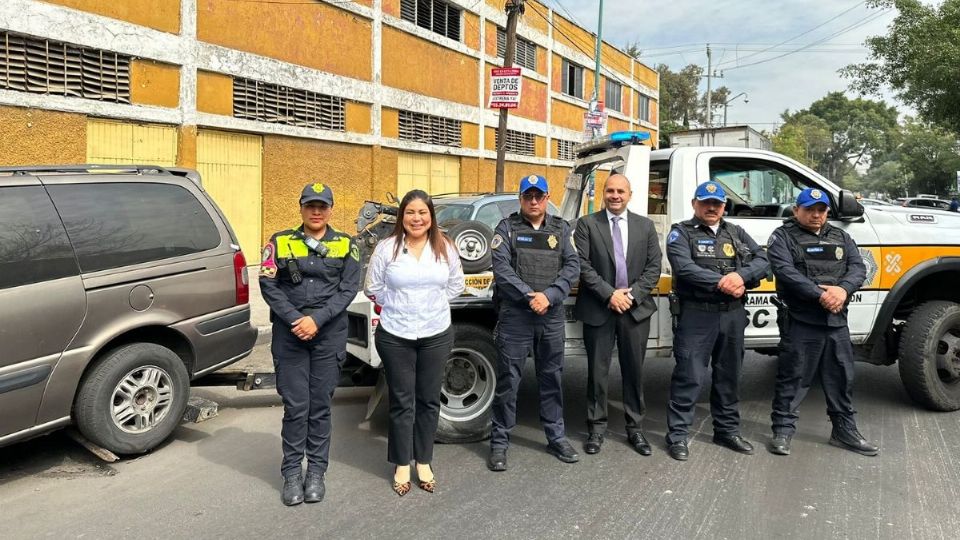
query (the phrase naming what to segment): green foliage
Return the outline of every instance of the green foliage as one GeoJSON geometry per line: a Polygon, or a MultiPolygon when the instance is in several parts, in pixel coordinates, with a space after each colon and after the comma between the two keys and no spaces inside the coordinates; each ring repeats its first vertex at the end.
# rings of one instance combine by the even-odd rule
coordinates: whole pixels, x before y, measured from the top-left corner
{"type": "Polygon", "coordinates": [[[699,108],[699,95],[698,88],[702,75],[702,68],[695,65],[689,65],[678,72],[673,72],[666,64],[660,64],[657,69],[660,75],[660,125],[672,124],[680,126],[684,129],[690,129],[690,123],[699,121],[703,118],[699,108]]]}
{"type": "Polygon", "coordinates": [[[904,170],[899,161],[886,161],[872,166],[864,178],[863,181],[865,191],[885,194],[893,198],[907,196],[910,191],[910,186],[912,183],[912,176],[904,170]]]}
{"type": "Polygon", "coordinates": [[[823,119],[811,114],[799,114],[791,116],[786,111],[783,116],[791,118],[771,137],[774,151],[784,154],[816,170],[825,157],[832,143],[831,133],[827,124],[823,119]]]}
{"type": "Polygon", "coordinates": [[[853,79],[852,88],[864,94],[878,94],[883,87],[890,87],[895,91],[899,100],[914,107],[925,120],[937,123],[960,134],[960,85],[958,81],[960,61],[960,0],[944,0],[930,5],[916,0],[872,0],[868,3],[873,7],[886,8],[895,7],[899,13],[890,26],[887,35],[871,37],[867,41],[873,61],[847,66],[841,73],[853,79]]]}
{"type": "Polygon", "coordinates": [[[913,177],[909,187],[916,193],[928,193],[945,195],[956,190],[956,174],[960,169],[960,155],[957,138],[945,129],[910,120],[905,124],[903,142],[898,151],[900,163],[905,170],[911,171],[913,177]]]}
{"type": "Polygon", "coordinates": [[[832,181],[839,183],[849,170],[861,164],[866,164],[892,150],[897,128],[897,110],[882,101],[874,101],[863,99],[850,99],[840,92],[832,92],[813,103],[808,109],[793,113],[785,112],[782,116],[785,122],[784,128],[793,125],[804,126],[803,132],[807,137],[803,139],[806,143],[804,161],[832,181]],[[825,139],[823,129],[829,135],[825,139]]]}

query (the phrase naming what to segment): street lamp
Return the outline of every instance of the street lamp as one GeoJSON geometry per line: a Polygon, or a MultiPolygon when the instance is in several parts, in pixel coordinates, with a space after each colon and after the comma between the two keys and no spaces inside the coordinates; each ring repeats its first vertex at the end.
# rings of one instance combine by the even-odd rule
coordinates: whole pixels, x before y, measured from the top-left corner
{"type": "Polygon", "coordinates": [[[726,127],[727,125],[727,109],[728,105],[739,97],[743,96],[744,100],[744,103],[749,103],[749,99],[746,92],[741,92],[723,103],[724,111],[723,122],[723,126],[726,127]]]}

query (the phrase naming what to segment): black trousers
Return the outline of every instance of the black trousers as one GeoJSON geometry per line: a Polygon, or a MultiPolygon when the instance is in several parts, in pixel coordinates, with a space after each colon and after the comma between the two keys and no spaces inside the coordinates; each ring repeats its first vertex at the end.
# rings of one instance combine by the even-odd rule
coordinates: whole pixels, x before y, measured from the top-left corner
{"type": "Polygon", "coordinates": [[[421,464],[432,463],[434,441],[441,407],[440,396],[444,367],[452,347],[453,331],[449,328],[434,336],[412,340],[399,337],[389,333],[381,326],[376,329],[375,346],[385,366],[389,395],[390,422],[388,436],[388,462],[398,465],[409,465],[412,459],[421,464]]]}
{"type": "Polygon", "coordinates": [[[312,340],[304,342],[292,334],[289,326],[281,322],[273,324],[271,349],[277,381],[277,390],[282,399],[284,410],[281,433],[283,456],[281,472],[284,477],[302,472],[302,462],[305,455],[308,463],[308,472],[325,473],[327,469],[331,430],[331,402],[340,377],[340,366],[346,355],[347,318],[345,313],[322,327],[312,340]]]}
{"type": "Polygon", "coordinates": [[[606,431],[608,422],[608,411],[607,396],[609,371],[612,359],[612,349],[616,342],[618,349],[618,357],[621,371],[623,400],[627,436],[640,431],[645,409],[642,373],[650,327],[650,318],[637,322],[628,314],[611,316],[603,325],[595,326],[583,324],[583,336],[588,358],[587,409],[587,422],[589,432],[602,434],[606,431]]]}
{"type": "Polygon", "coordinates": [[[492,407],[491,449],[506,449],[509,445],[509,433],[515,427],[517,394],[523,367],[530,352],[534,355],[540,402],[540,419],[548,441],[553,442],[565,438],[563,411],[562,379],[564,348],[564,308],[560,306],[553,307],[543,316],[537,315],[527,308],[505,305],[501,308],[495,334],[495,342],[498,350],[497,385],[492,407]]]}
{"type": "Polygon", "coordinates": [[[811,325],[791,319],[782,337],[772,415],[772,430],[775,435],[794,435],[800,407],[819,371],[819,376],[827,404],[827,412],[835,426],[841,428],[855,428],[855,412],[852,402],[852,392],[854,377],[854,354],[848,327],[830,327],[811,325]]]}
{"type": "Polygon", "coordinates": [[[739,400],[739,388],[744,349],[744,333],[747,323],[746,310],[740,306],[728,311],[710,312],[684,306],[674,338],[674,353],[676,365],[672,375],[668,411],[668,428],[667,443],[672,444],[687,439],[694,417],[694,408],[706,376],[708,367],[712,367],[712,380],[710,402],[714,433],[722,435],[737,435],[740,429],[739,400]]]}

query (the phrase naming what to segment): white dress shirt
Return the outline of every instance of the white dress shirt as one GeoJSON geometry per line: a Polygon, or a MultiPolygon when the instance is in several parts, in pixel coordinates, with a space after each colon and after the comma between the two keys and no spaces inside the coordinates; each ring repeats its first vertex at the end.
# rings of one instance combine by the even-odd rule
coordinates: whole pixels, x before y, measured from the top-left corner
{"type": "Polygon", "coordinates": [[[610,226],[611,237],[613,238],[614,231],[613,230],[614,225],[613,218],[618,217],[622,218],[616,223],[620,230],[622,242],[623,252],[626,256],[628,243],[628,226],[627,222],[628,214],[626,210],[618,216],[607,210],[606,211],[607,219],[610,226]]]}
{"type": "Polygon", "coordinates": [[[371,257],[365,283],[365,293],[381,306],[380,325],[388,332],[401,338],[413,340],[438,335],[450,326],[451,320],[449,301],[463,293],[465,286],[463,273],[458,253],[452,245],[448,246],[446,261],[442,256],[437,261],[429,242],[425,244],[419,260],[402,248],[393,259],[397,238],[388,238],[378,243],[371,257]]]}

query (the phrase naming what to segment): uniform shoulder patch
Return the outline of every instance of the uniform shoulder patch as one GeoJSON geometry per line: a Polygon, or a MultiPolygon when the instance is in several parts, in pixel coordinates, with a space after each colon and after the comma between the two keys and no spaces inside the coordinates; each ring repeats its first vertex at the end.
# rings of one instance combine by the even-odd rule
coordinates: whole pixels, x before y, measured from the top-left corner
{"type": "Polygon", "coordinates": [[[767,247],[769,247],[773,245],[778,238],[778,234],[774,233],[768,238],[767,243],[767,247]]]}
{"type": "Polygon", "coordinates": [[[499,234],[495,234],[491,242],[491,248],[493,249],[497,249],[503,242],[503,237],[499,234]]]}
{"type": "Polygon", "coordinates": [[[351,258],[355,259],[354,260],[359,262],[360,258],[359,250],[358,246],[354,243],[351,243],[350,254],[351,258]]]}
{"type": "Polygon", "coordinates": [[[678,240],[680,236],[680,232],[676,229],[672,229],[669,234],[666,242],[667,244],[671,244],[677,240],[678,240]]]}
{"type": "Polygon", "coordinates": [[[272,243],[267,243],[262,252],[259,274],[260,277],[275,278],[277,273],[277,267],[274,247],[272,243]]]}

